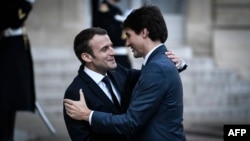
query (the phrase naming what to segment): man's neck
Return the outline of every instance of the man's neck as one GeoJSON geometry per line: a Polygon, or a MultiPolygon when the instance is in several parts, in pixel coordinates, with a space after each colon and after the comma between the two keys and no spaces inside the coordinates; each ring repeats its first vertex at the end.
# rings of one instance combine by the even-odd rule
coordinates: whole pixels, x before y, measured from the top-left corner
{"type": "Polygon", "coordinates": [[[157,45],[148,52],[144,58],[143,65],[146,65],[146,63],[149,57],[152,53],[152,52],[162,45],[164,44],[161,43],[157,45]]]}
{"type": "Polygon", "coordinates": [[[85,64],[85,68],[89,69],[89,70],[99,74],[104,75],[108,72],[107,71],[103,72],[105,71],[102,72],[98,71],[95,69],[94,68],[92,65],[85,64]]]}
{"type": "Polygon", "coordinates": [[[91,78],[98,84],[103,78],[105,74],[102,74],[95,71],[91,69],[86,66],[85,66],[83,71],[91,78]]]}

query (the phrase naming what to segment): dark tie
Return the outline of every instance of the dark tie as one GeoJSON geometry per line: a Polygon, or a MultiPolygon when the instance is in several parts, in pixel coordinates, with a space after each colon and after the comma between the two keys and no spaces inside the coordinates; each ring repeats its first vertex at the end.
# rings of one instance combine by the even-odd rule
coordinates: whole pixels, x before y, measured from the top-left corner
{"type": "Polygon", "coordinates": [[[116,107],[119,108],[120,106],[118,101],[113,91],[110,83],[110,78],[109,80],[108,76],[105,76],[102,80],[106,85],[112,97],[113,102],[116,107]]]}

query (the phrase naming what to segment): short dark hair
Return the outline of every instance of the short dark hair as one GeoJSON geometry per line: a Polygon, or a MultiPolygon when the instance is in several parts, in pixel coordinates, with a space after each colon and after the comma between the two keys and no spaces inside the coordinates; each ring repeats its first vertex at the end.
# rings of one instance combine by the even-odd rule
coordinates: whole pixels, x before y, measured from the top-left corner
{"type": "Polygon", "coordinates": [[[92,27],[81,31],[79,34],[77,34],[74,40],[74,51],[77,57],[80,61],[81,62],[84,64],[86,63],[81,59],[81,54],[84,53],[88,53],[92,55],[93,55],[93,53],[92,49],[89,44],[89,42],[93,37],[95,35],[106,35],[107,33],[108,32],[104,29],[97,27],[92,27]]]}
{"type": "Polygon", "coordinates": [[[147,5],[145,5],[140,8],[134,10],[130,13],[126,19],[123,24],[123,28],[129,28],[135,31],[136,34],[139,34],[142,30],[143,28],[147,28],[147,29],[149,32],[149,38],[154,41],[159,40],[163,43],[167,40],[168,36],[168,32],[166,24],[164,19],[159,8],[155,6],[147,5]]]}

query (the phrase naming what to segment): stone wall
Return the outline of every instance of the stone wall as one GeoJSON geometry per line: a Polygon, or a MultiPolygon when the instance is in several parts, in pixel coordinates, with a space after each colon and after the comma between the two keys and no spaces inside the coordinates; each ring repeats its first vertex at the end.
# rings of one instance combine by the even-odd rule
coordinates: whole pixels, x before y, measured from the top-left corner
{"type": "Polygon", "coordinates": [[[72,47],[73,43],[73,40],[75,36],[80,30],[84,28],[89,27],[90,23],[90,11],[89,6],[90,8],[89,0],[74,0],[74,2],[67,0],[37,0],[34,5],[33,9],[27,21],[27,28],[31,43],[33,47],[72,47]]]}
{"type": "Polygon", "coordinates": [[[212,25],[211,16],[211,0],[188,0],[186,3],[185,7],[186,11],[185,13],[186,19],[185,17],[186,23],[186,44],[191,47],[195,56],[211,56],[212,54],[212,48],[211,44],[212,34],[211,23],[212,25]]]}
{"type": "Polygon", "coordinates": [[[240,0],[236,1],[228,0],[230,1],[222,0],[216,0],[213,5],[214,17],[214,21],[213,28],[214,26],[213,37],[213,51],[214,57],[219,68],[224,68],[236,70],[239,74],[242,79],[250,79],[249,69],[250,69],[249,55],[250,51],[250,14],[249,16],[250,10],[250,0],[240,0]]]}

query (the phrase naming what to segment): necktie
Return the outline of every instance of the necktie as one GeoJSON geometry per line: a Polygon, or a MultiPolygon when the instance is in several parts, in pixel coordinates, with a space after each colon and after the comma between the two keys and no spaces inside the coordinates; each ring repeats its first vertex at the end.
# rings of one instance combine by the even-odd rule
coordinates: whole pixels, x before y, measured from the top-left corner
{"type": "Polygon", "coordinates": [[[119,108],[120,106],[118,101],[113,91],[110,83],[110,78],[109,80],[108,76],[105,76],[102,80],[106,85],[112,97],[113,102],[116,107],[119,108]]]}

